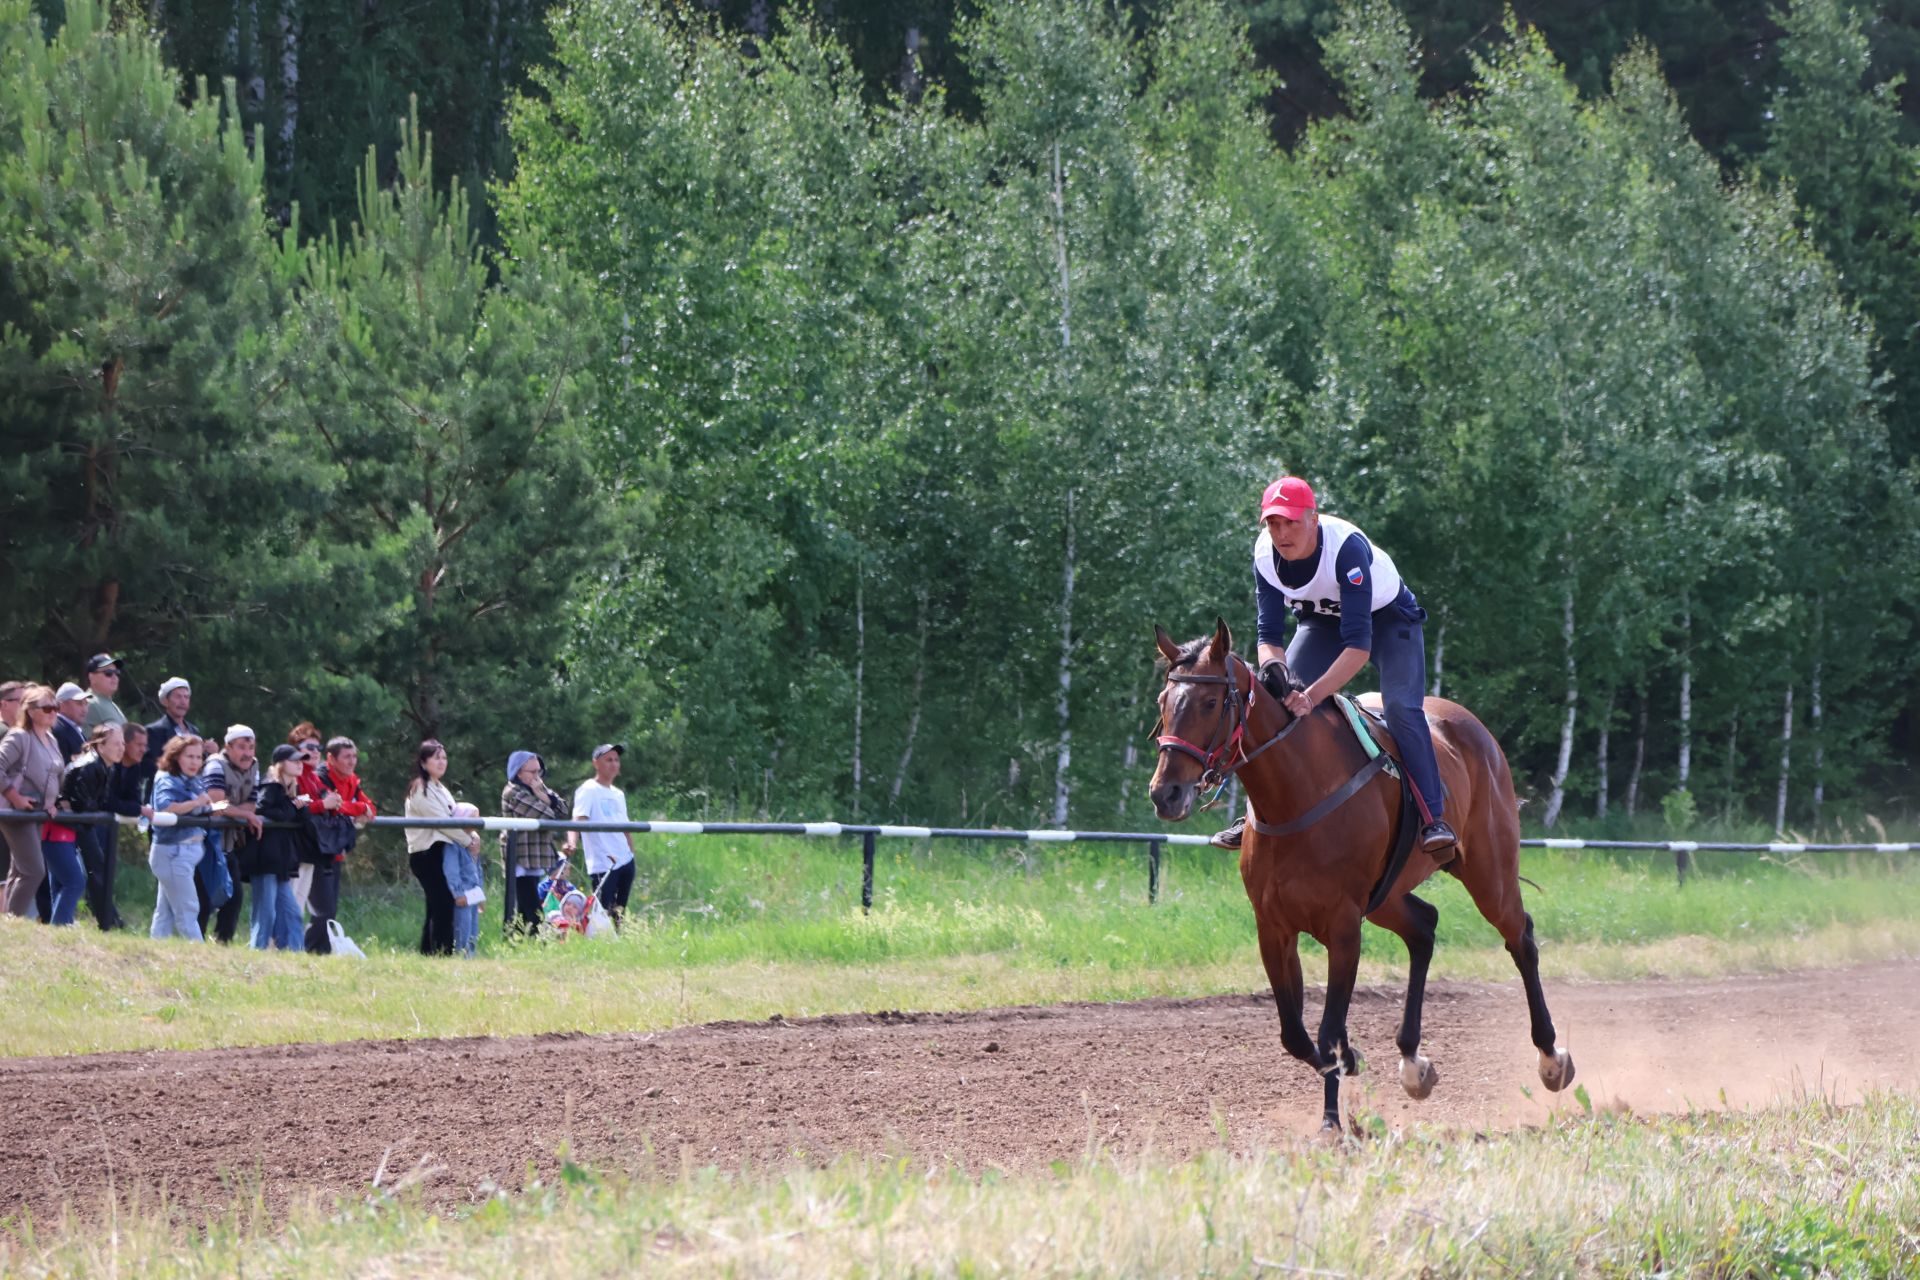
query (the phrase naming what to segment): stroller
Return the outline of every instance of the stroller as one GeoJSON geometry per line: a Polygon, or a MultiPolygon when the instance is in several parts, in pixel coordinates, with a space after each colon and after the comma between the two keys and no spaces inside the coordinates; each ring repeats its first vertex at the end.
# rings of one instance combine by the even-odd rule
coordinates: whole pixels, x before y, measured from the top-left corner
{"type": "Polygon", "coordinates": [[[564,861],[552,875],[540,881],[536,888],[542,900],[542,913],[553,937],[562,942],[574,936],[595,937],[610,936],[613,932],[611,919],[598,902],[598,884],[593,885],[590,892],[574,886],[566,877],[567,867],[564,861]]]}

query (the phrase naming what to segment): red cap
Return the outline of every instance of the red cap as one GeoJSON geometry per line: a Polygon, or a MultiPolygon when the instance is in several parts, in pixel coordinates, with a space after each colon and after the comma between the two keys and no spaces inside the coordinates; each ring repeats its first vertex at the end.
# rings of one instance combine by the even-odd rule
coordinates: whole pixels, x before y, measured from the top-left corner
{"type": "Polygon", "coordinates": [[[1314,492],[1306,480],[1293,476],[1285,476],[1267,487],[1262,496],[1260,517],[1263,522],[1271,516],[1277,514],[1288,520],[1300,520],[1306,512],[1317,510],[1314,492]]]}

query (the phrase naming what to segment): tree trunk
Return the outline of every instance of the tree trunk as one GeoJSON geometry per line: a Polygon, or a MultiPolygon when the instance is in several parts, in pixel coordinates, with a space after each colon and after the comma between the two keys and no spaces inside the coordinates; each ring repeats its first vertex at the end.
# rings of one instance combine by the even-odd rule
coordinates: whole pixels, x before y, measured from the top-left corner
{"type": "Polygon", "coordinates": [[[1596,799],[1595,816],[1597,820],[1603,820],[1608,816],[1609,796],[1609,752],[1611,715],[1613,706],[1613,692],[1610,688],[1604,699],[1601,711],[1596,756],[1596,799]]]}
{"type": "Polygon", "coordinates": [[[1575,645],[1575,609],[1572,591],[1568,586],[1563,595],[1563,642],[1566,676],[1565,713],[1555,769],[1552,778],[1552,787],[1543,817],[1543,825],[1550,830],[1556,823],[1565,801],[1565,784],[1570,768],[1571,753],[1577,713],[1578,691],[1575,645]]]}
{"type": "Polygon", "coordinates": [[[1692,674],[1690,641],[1691,631],[1690,600],[1683,594],[1682,632],[1678,730],[1679,736],[1679,750],[1676,787],[1681,790],[1687,789],[1690,781],[1691,751],[1692,674]]]}
{"type": "Polygon", "coordinates": [[[1790,757],[1793,717],[1793,688],[1790,683],[1785,693],[1782,726],[1780,779],[1778,787],[1775,824],[1776,834],[1784,833],[1790,774],[1790,757]]]}
{"type": "Polygon", "coordinates": [[[863,765],[862,756],[862,737],[864,702],[864,671],[865,649],[864,610],[864,559],[857,568],[856,587],[856,642],[855,697],[853,716],[851,811],[856,820],[860,815],[863,765]]]}
{"type": "Polygon", "coordinates": [[[1071,755],[1070,693],[1072,670],[1072,611],[1076,564],[1075,519],[1075,491],[1070,488],[1067,495],[1064,560],[1060,614],[1061,644],[1058,679],[1059,691],[1056,705],[1059,730],[1056,764],[1056,784],[1053,809],[1053,823],[1062,827],[1067,820],[1071,755]]]}
{"type": "Polygon", "coordinates": [[[1439,625],[1436,629],[1436,635],[1432,666],[1432,679],[1430,696],[1437,698],[1442,697],[1443,677],[1443,669],[1447,624],[1446,616],[1443,612],[1439,625]]]}
{"type": "Polygon", "coordinates": [[[1636,816],[1644,764],[1649,715],[1649,706],[1646,694],[1643,688],[1637,694],[1639,709],[1637,720],[1634,758],[1630,771],[1625,801],[1625,814],[1630,819],[1636,816]]]}
{"type": "Polygon", "coordinates": [[[1824,596],[1819,594],[1816,598],[1816,620],[1810,694],[1810,727],[1814,745],[1814,775],[1812,797],[1812,825],[1816,833],[1819,828],[1824,798],[1824,741],[1822,731],[1823,704],[1821,683],[1824,646],[1824,596]]]}
{"type": "MultiPolygon", "coordinates": [[[[1122,753],[1119,798],[1116,812],[1118,817],[1124,819],[1127,809],[1128,795],[1133,774],[1138,767],[1139,759],[1138,738],[1130,732],[1125,742],[1122,753]]],[[[1140,694],[1137,688],[1130,699],[1126,724],[1134,725],[1133,717],[1139,713],[1140,694]]]]}
{"type": "Polygon", "coordinates": [[[913,682],[909,717],[903,750],[889,794],[889,805],[897,807],[911,760],[922,712],[928,631],[928,591],[923,587],[918,591],[916,664],[913,682]]]}
{"type": "Polygon", "coordinates": [[[1740,726],[1740,714],[1737,706],[1730,721],[1723,810],[1724,817],[1730,821],[1736,812],[1738,791],[1738,737],[1740,726]]]}
{"type": "Polygon", "coordinates": [[[280,19],[280,117],[278,166],[283,176],[290,178],[294,167],[299,110],[300,48],[300,30],[295,8],[296,0],[281,0],[280,19]]]}

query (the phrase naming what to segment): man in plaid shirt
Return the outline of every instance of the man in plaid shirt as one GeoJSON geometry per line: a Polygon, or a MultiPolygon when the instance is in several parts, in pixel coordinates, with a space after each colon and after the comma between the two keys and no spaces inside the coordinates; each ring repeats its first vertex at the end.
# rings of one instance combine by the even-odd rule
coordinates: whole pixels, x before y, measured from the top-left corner
{"type": "MultiPolygon", "coordinates": [[[[543,918],[541,900],[536,886],[554,873],[577,846],[574,833],[566,833],[564,844],[556,851],[554,832],[546,830],[504,831],[503,836],[503,870],[510,892],[503,893],[504,923],[509,933],[536,934],[543,918]]],[[[507,783],[502,793],[501,810],[505,817],[564,821],[570,816],[566,800],[546,786],[543,759],[531,751],[513,751],[507,765],[507,783]]]]}

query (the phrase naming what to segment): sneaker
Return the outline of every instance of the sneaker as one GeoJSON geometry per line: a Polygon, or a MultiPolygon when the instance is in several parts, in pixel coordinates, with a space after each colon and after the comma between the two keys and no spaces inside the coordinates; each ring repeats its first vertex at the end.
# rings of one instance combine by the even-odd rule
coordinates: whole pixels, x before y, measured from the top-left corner
{"type": "Polygon", "coordinates": [[[1209,843],[1215,847],[1230,850],[1237,850],[1241,847],[1246,821],[1243,815],[1227,827],[1210,837],[1209,843]]]}
{"type": "Polygon", "coordinates": [[[1424,851],[1435,856],[1437,862],[1444,865],[1452,860],[1458,836],[1444,820],[1436,820],[1425,827],[1421,833],[1421,846],[1424,851]]]}

